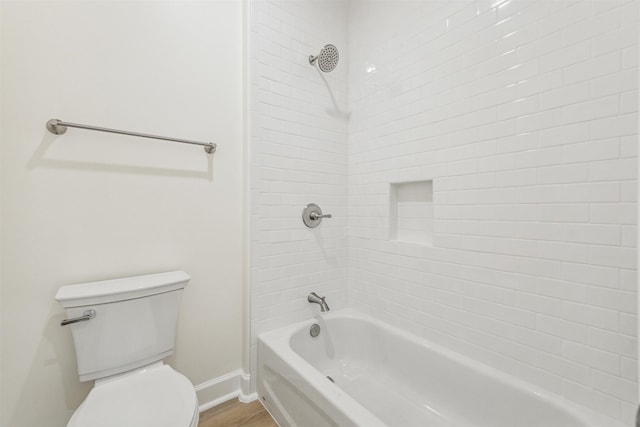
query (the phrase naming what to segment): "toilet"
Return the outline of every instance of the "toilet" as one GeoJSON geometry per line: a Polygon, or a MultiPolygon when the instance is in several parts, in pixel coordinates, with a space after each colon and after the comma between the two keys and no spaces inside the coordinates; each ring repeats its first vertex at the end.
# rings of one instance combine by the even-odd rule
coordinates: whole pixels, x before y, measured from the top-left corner
{"type": "Polygon", "coordinates": [[[95,381],[94,386],[84,401],[73,414],[66,427],[196,427],[199,419],[199,406],[194,387],[186,377],[163,363],[163,359],[173,353],[181,294],[191,277],[182,270],[164,273],[64,286],[59,289],[55,298],[65,308],[67,317],[61,324],[70,328],[75,348],[80,381],[95,381]]]}

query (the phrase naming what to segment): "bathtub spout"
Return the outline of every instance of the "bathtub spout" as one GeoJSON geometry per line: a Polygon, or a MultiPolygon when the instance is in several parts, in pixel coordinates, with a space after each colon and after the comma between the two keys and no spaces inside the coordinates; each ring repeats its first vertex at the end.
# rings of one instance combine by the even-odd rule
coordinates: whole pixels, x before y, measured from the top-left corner
{"type": "Polygon", "coordinates": [[[325,297],[321,297],[319,296],[314,292],[312,292],[308,297],[308,302],[311,303],[315,303],[320,305],[321,311],[322,312],[326,312],[330,310],[329,306],[328,305],[325,300],[325,297]]]}

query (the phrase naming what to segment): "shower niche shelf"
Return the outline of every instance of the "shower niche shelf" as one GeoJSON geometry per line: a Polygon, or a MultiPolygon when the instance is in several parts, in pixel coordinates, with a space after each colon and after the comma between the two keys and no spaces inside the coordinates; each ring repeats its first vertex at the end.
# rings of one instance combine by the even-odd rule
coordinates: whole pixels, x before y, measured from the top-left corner
{"type": "Polygon", "coordinates": [[[432,246],[433,233],[433,180],[428,180],[420,181],[392,183],[390,187],[390,239],[398,241],[432,246]]]}

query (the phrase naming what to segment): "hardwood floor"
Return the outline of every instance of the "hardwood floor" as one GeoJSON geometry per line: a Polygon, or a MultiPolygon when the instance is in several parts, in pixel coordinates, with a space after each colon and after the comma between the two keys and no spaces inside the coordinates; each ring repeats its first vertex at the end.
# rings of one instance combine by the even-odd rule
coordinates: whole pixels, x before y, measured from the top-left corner
{"type": "Polygon", "coordinates": [[[239,402],[238,398],[229,401],[208,410],[200,414],[198,427],[278,427],[278,424],[274,421],[266,410],[258,400],[247,404],[239,402]]]}

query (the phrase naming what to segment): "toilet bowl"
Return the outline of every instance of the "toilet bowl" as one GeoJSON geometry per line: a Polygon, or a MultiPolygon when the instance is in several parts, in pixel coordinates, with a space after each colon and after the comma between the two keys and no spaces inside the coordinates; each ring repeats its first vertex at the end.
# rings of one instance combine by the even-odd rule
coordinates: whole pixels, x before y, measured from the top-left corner
{"type": "Polygon", "coordinates": [[[80,381],[95,380],[94,386],[85,400],[72,415],[67,427],[196,427],[199,419],[199,406],[194,387],[186,377],[161,361],[173,353],[179,305],[182,291],[190,279],[186,273],[177,271],[166,273],[66,286],[59,289],[56,298],[65,308],[69,318],[62,321],[61,325],[70,327],[74,342],[80,381]]]}
{"type": "Polygon", "coordinates": [[[157,364],[132,373],[122,374],[114,378],[99,380],[81,405],[74,414],[66,427],[140,427],[144,426],[163,427],[196,427],[199,419],[198,403],[193,386],[188,379],[167,365],[157,364]]]}

